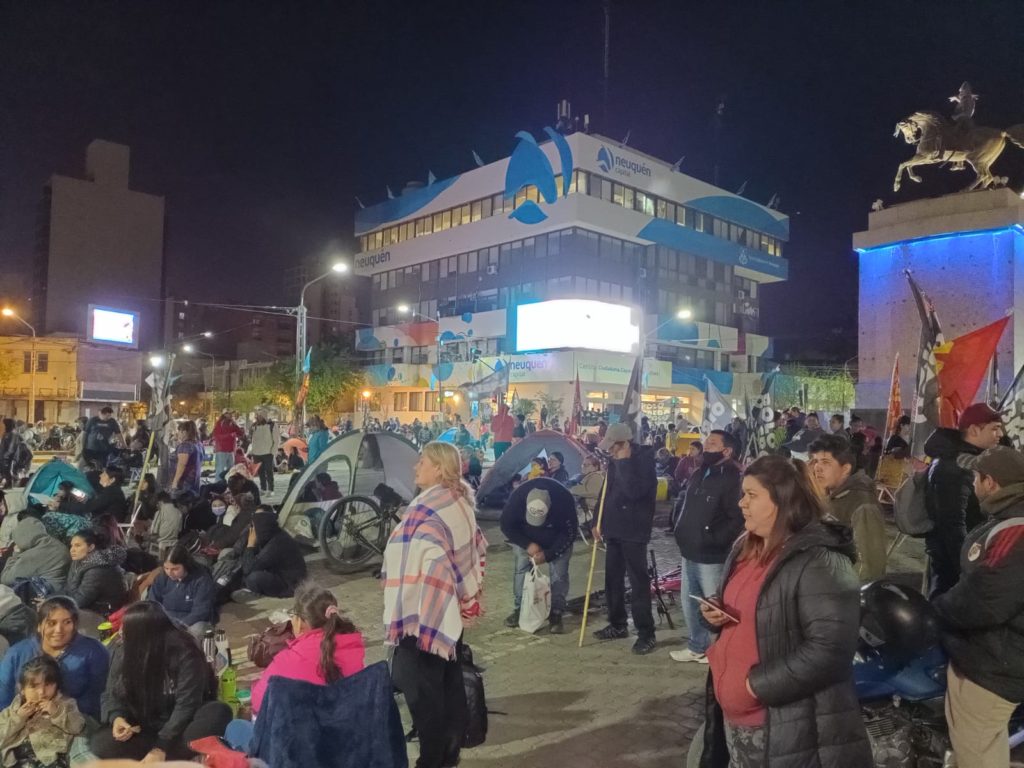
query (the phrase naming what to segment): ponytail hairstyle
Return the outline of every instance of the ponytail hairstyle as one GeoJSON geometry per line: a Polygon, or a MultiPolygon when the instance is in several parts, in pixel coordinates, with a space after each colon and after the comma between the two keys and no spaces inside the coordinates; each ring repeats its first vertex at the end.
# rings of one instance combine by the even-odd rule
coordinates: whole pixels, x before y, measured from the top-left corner
{"type": "Polygon", "coordinates": [[[328,684],[335,682],[341,678],[342,674],[334,659],[336,635],[356,633],[358,631],[352,622],[340,614],[336,597],[327,589],[314,581],[309,580],[299,585],[295,593],[295,603],[291,614],[301,619],[303,623],[314,629],[322,629],[321,654],[318,670],[328,684]]]}
{"type": "Polygon", "coordinates": [[[456,499],[471,497],[471,492],[468,486],[462,481],[462,458],[458,449],[453,444],[436,441],[426,443],[422,450],[422,455],[439,469],[441,473],[440,485],[449,490],[456,499]]]}

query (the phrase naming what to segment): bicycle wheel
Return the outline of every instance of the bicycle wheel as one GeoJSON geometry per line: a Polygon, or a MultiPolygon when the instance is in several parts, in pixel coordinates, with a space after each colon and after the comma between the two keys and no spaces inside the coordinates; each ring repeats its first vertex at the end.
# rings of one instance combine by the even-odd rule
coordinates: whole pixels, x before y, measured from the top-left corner
{"type": "Polygon", "coordinates": [[[318,532],[320,545],[329,566],[341,573],[353,573],[361,570],[381,556],[386,537],[387,523],[377,501],[368,496],[347,496],[337,501],[323,516],[318,532]]]}

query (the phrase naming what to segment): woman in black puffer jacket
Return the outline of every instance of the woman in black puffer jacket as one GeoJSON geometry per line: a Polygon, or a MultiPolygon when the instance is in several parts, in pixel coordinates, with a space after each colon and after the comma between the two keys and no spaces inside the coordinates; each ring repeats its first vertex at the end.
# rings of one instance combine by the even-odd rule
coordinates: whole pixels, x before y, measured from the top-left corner
{"type": "Polygon", "coordinates": [[[722,592],[716,601],[725,611],[702,607],[702,617],[721,632],[708,653],[710,668],[707,692],[707,713],[700,764],[701,768],[725,768],[730,765],[746,768],[869,768],[873,763],[851,672],[859,628],[859,582],[853,566],[857,555],[849,528],[821,521],[822,509],[802,463],[773,456],[760,458],[745,471],[741,503],[746,531],[737,541],[725,565],[722,592]]]}
{"type": "Polygon", "coordinates": [[[63,593],[74,599],[81,611],[107,615],[123,606],[127,599],[127,591],[122,566],[125,560],[124,546],[108,547],[104,534],[88,529],[76,533],[71,537],[70,552],[72,561],[63,593]]]}

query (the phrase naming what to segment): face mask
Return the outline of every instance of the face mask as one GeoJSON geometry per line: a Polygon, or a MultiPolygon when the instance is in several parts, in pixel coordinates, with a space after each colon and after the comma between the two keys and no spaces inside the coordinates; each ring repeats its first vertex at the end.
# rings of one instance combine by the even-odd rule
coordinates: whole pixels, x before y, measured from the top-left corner
{"type": "Polygon", "coordinates": [[[212,510],[215,516],[219,517],[224,515],[226,512],[226,506],[222,505],[213,505],[212,510]]]}
{"type": "Polygon", "coordinates": [[[703,458],[703,465],[709,466],[717,464],[724,456],[724,452],[712,452],[706,451],[702,454],[703,458]]]}

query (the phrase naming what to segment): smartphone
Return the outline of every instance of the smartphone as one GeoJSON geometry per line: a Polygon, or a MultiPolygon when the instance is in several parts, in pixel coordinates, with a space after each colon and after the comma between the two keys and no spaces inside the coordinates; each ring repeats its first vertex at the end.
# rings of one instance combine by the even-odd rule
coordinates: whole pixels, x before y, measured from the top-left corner
{"type": "Polygon", "coordinates": [[[704,605],[713,610],[720,611],[725,615],[727,619],[735,623],[739,623],[739,619],[725,611],[723,607],[707,599],[696,595],[690,594],[689,597],[703,605],[704,605]]]}
{"type": "Polygon", "coordinates": [[[88,498],[87,494],[83,491],[77,488],[72,488],[70,491],[71,496],[75,499],[79,501],[84,501],[88,498]]]}

